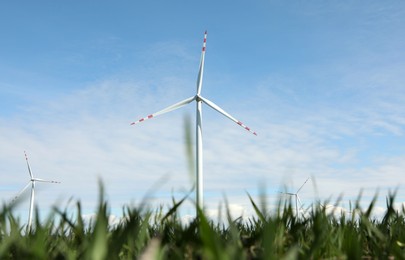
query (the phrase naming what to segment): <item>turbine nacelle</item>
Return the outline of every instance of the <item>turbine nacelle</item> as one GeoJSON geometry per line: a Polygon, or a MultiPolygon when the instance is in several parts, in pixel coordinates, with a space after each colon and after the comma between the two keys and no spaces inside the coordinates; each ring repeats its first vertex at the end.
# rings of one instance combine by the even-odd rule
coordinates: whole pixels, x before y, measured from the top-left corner
{"type": "Polygon", "coordinates": [[[196,95],[195,96],[195,100],[198,102],[203,101],[201,96],[198,94],[196,95]]]}

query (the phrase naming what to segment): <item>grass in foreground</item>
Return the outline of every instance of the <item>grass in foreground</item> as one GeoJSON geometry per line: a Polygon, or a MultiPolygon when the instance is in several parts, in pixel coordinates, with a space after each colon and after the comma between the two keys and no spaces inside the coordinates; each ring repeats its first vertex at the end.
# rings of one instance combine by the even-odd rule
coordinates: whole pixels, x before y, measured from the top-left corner
{"type": "Polygon", "coordinates": [[[247,220],[232,219],[227,211],[229,225],[218,224],[208,218],[201,211],[199,217],[187,225],[182,225],[177,212],[185,198],[178,202],[174,201],[172,207],[166,213],[159,210],[155,212],[141,208],[123,207],[124,218],[118,225],[108,226],[108,205],[101,193],[96,216],[92,223],[86,225],[81,215],[81,203],[77,202],[77,211],[74,217],[56,207],[53,214],[44,223],[36,222],[33,229],[28,233],[24,231],[25,226],[12,214],[10,207],[4,206],[0,213],[0,259],[405,259],[405,210],[397,211],[393,208],[395,194],[390,194],[387,199],[387,209],[383,218],[379,220],[371,218],[371,214],[375,203],[375,198],[366,210],[361,210],[358,202],[350,218],[343,214],[338,217],[325,211],[325,207],[315,205],[305,217],[296,217],[291,203],[279,204],[277,212],[271,215],[267,214],[249,197],[257,215],[247,220]]]}

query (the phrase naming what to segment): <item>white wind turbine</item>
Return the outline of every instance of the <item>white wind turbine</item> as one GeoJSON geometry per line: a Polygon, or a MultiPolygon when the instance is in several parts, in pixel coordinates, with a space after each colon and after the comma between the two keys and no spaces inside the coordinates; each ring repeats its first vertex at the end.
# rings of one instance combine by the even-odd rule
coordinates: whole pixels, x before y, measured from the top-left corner
{"type": "Polygon", "coordinates": [[[202,103],[204,103],[223,115],[255,135],[258,135],[248,127],[238,120],[233,117],[211,101],[201,96],[202,83],[203,81],[204,64],[206,45],[207,31],[205,31],[203,44],[198,76],[197,81],[197,91],[195,95],[148,116],[130,124],[133,125],[163,114],[177,109],[186,105],[192,102],[192,101],[196,101],[196,169],[196,203],[197,216],[198,214],[198,208],[203,209],[203,154],[202,131],[202,103]]]}
{"type": "Polygon", "coordinates": [[[16,200],[31,184],[31,193],[30,202],[29,215],[28,222],[27,231],[30,232],[32,224],[32,219],[34,203],[35,191],[35,183],[38,182],[58,183],[61,183],[57,181],[56,181],[40,179],[38,178],[34,178],[28,159],[26,152],[24,151],[25,156],[27,164],[29,174],[31,179],[30,180],[26,186],[17,194],[14,200],[16,200]]]}
{"type": "Polygon", "coordinates": [[[281,192],[279,193],[291,196],[294,196],[295,198],[296,215],[298,217],[299,214],[298,203],[300,204],[300,210],[302,206],[302,204],[298,194],[299,192],[307,182],[310,178],[307,178],[306,180],[296,192],[297,193],[281,192]]]}

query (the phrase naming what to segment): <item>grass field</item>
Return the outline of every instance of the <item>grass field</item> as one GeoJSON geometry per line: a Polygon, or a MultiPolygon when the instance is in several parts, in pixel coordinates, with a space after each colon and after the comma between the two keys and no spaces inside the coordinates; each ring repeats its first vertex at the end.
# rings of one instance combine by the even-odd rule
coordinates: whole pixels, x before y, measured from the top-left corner
{"type": "Polygon", "coordinates": [[[162,208],[153,211],[143,208],[123,207],[123,219],[118,225],[108,226],[109,207],[103,196],[103,189],[100,189],[100,197],[96,216],[91,223],[85,224],[82,215],[80,202],[76,202],[76,212],[72,214],[55,207],[53,213],[46,221],[35,222],[31,231],[27,233],[25,229],[26,225],[14,216],[12,212],[14,205],[4,205],[0,213],[0,259],[405,259],[405,209],[398,211],[393,208],[395,194],[388,194],[385,215],[380,219],[373,219],[372,214],[375,200],[371,201],[367,209],[361,209],[357,201],[350,215],[327,211],[320,203],[310,208],[306,215],[297,217],[295,213],[295,207],[289,202],[279,203],[278,208],[273,214],[266,214],[248,194],[256,215],[248,219],[231,219],[229,211],[226,225],[209,219],[200,211],[199,217],[186,225],[181,223],[178,211],[185,199],[174,201],[168,211],[163,212],[162,208]]]}

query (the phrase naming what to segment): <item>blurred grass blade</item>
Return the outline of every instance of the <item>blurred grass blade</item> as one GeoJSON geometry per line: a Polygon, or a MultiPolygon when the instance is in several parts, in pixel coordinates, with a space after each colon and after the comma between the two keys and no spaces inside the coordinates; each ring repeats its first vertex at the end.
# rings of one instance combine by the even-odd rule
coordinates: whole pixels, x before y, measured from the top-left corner
{"type": "Polygon", "coordinates": [[[266,218],[265,216],[260,210],[257,206],[253,199],[252,198],[249,193],[246,192],[253,207],[257,216],[258,216],[261,221],[265,223],[266,222],[266,218]]]}

